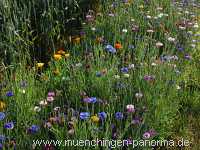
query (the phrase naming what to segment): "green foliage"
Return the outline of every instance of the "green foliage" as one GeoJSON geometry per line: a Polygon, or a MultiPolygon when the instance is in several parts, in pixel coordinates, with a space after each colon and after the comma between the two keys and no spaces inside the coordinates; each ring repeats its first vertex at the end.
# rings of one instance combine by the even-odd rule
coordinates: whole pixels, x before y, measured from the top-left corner
{"type": "MultiPolygon", "coordinates": [[[[179,8],[178,3],[173,3],[169,0],[162,0],[142,1],[138,0],[130,1],[106,1],[46,0],[2,0],[0,7],[1,18],[0,51],[2,62],[0,73],[0,111],[6,113],[6,118],[0,121],[0,133],[7,137],[8,141],[1,142],[5,148],[12,147],[11,140],[16,139],[17,149],[32,149],[33,140],[59,140],[63,141],[67,139],[104,139],[108,140],[115,139],[125,139],[138,140],[145,139],[144,133],[156,130],[155,135],[151,135],[150,140],[167,139],[181,130],[175,128],[186,120],[180,113],[197,112],[200,105],[198,93],[199,89],[199,52],[198,47],[191,46],[194,36],[188,36],[189,31],[194,33],[198,30],[192,27],[181,30],[177,22],[188,20],[194,23],[195,19],[183,11],[187,10],[195,14],[195,10],[191,9],[190,5],[179,8]],[[86,24],[81,24],[89,9],[96,9],[97,13],[90,11],[91,18],[84,20],[86,24]],[[85,120],[81,120],[80,112],[89,112],[91,116],[85,120]],[[106,112],[107,116],[105,120],[99,120],[98,112],[106,112]],[[14,129],[6,129],[5,124],[14,120],[14,129]],[[38,125],[40,130],[33,132],[29,129],[33,125],[38,125]],[[108,53],[108,46],[115,48],[117,53],[108,53]],[[128,105],[133,105],[135,110],[130,113],[127,109],[128,105]],[[47,57],[51,58],[46,62],[39,63],[42,57],[47,57]],[[98,101],[93,103],[87,101],[89,96],[98,101]],[[123,120],[118,119],[122,116],[116,116],[117,112],[123,112],[123,120]],[[76,36],[67,41],[68,34],[76,36]],[[172,37],[176,40],[171,42],[168,37],[172,37]],[[55,92],[52,96],[46,96],[50,93],[55,92]],[[160,41],[163,46],[157,46],[160,41]],[[80,36],[80,31],[85,31],[80,36]],[[21,86],[25,82],[27,86],[21,86]],[[3,103],[7,105],[3,109],[3,103]],[[146,32],[150,29],[154,31],[146,32]]],[[[137,149],[150,149],[150,147],[137,147],[137,149]]],[[[69,149],[62,146],[55,149],[69,149]]],[[[43,146],[37,146],[39,150],[43,146]]],[[[115,149],[123,149],[119,147],[115,149]]],[[[69,148],[76,149],[76,147],[69,148]]]]}

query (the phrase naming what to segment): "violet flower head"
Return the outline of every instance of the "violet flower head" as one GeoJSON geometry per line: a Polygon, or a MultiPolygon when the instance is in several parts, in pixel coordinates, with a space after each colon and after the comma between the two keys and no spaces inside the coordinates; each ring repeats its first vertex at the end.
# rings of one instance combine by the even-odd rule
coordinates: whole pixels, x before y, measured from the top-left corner
{"type": "Polygon", "coordinates": [[[14,127],[14,123],[13,122],[9,122],[4,124],[4,128],[8,129],[9,130],[13,129],[14,127]]]}
{"type": "Polygon", "coordinates": [[[185,54],[184,58],[187,60],[191,60],[192,58],[189,54],[185,54]]]}
{"type": "Polygon", "coordinates": [[[157,134],[157,133],[154,129],[150,129],[148,132],[150,133],[151,137],[158,135],[157,134]]]}
{"type": "Polygon", "coordinates": [[[123,67],[122,69],[121,67],[121,72],[124,73],[128,73],[129,69],[127,67],[123,67]]]}
{"type": "Polygon", "coordinates": [[[132,124],[137,125],[141,123],[141,119],[142,118],[136,117],[132,120],[132,124]]]}
{"type": "Polygon", "coordinates": [[[81,120],[85,120],[89,119],[90,115],[90,113],[88,112],[81,112],[80,114],[80,118],[81,120]]]}
{"type": "Polygon", "coordinates": [[[144,140],[145,139],[149,139],[151,136],[152,135],[148,132],[145,132],[143,135],[144,140]]]}
{"type": "Polygon", "coordinates": [[[48,93],[48,97],[55,97],[55,92],[51,91],[49,92],[48,93]]]}
{"type": "Polygon", "coordinates": [[[115,52],[116,54],[116,49],[111,45],[106,45],[105,50],[109,52],[114,54],[115,52]]]}
{"type": "Polygon", "coordinates": [[[100,112],[99,114],[98,112],[98,117],[103,121],[106,119],[107,115],[105,112],[100,112]]]}
{"type": "Polygon", "coordinates": [[[6,94],[7,97],[11,97],[14,96],[13,92],[12,91],[8,91],[6,94]]]}
{"type": "Polygon", "coordinates": [[[86,20],[89,22],[95,21],[93,20],[95,19],[93,15],[88,14],[87,16],[86,14],[86,20]]]}
{"type": "Polygon", "coordinates": [[[116,113],[115,114],[115,118],[118,120],[122,120],[124,116],[123,117],[123,113],[119,112],[118,112],[116,113]]]}
{"type": "Polygon", "coordinates": [[[97,102],[97,98],[95,97],[87,97],[83,99],[83,102],[88,103],[96,103],[97,102]]]}
{"type": "Polygon", "coordinates": [[[3,143],[6,139],[7,138],[3,135],[0,135],[0,143],[3,143]]]}
{"type": "Polygon", "coordinates": [[[149,75],[145,75],[144,78],[144,80],[148,81],[152,81],[156,78],[153,76],[149,75]]]}
{"type": "Polygon", "coordinates": [[[135,112],[135,108],[134,105],[129,104],[129,105],[126,106],[126,109],[128,113],[132,113],[135,112]]]}
{"type": "Polygon", "coordinates": [[[29,133],[34,134],[38,132],[40,128],[38,128],[40,127],[36,125],[32,125],[28,130],[29,133]]]}
{"type": "Polygon", "coordinates": [[[6,116],[4,112],[0,112],[0,121],[4,120],[5,116],[6,116]]]}

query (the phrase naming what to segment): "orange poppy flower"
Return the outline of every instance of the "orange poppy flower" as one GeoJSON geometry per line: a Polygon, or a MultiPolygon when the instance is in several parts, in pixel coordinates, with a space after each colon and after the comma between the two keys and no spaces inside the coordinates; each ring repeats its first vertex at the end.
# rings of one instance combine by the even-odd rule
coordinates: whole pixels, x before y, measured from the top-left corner
{"type": "Polygon", "coordinates": [[[123,48],[121,44],[118,42],[116,42],[115,47],[117,49],[122,49],[123,48]]]}

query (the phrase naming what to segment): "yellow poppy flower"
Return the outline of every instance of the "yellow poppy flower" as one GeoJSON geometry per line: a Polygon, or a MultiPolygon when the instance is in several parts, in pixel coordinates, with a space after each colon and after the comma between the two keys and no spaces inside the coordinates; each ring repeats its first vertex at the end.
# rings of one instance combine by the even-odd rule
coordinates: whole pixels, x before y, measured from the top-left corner
{"type": "Polygon", "coordinates": [[[37,63],[37,68],[42,69],[44,65],[44,63],[37,63]]]}
{"type": "Polygon", "coordinates": [[[100,119],[98,118],[100,117],[98,117],[95,115],[91,117],[91,121],[95,123],[98,123],[100,119]]]}
{"type": "Polygon", "coordinates": [[[60,54],[54,54],[54,56],[53,56],[56,61],[60,60],[62,57],[62,55],[60,54]]]}
{"type": "Polygon", "coordinates": [[[3,111],[5,111],[3,110],[7,107],[6,106],[5,102],[1,101],[0,102],[0,112],[3,111]]]}
{"type": "Polygon", "coordinates": [[[66,55],[65,53],[65,58],[67,58],[71,55],[68,53],[66,55]]]}

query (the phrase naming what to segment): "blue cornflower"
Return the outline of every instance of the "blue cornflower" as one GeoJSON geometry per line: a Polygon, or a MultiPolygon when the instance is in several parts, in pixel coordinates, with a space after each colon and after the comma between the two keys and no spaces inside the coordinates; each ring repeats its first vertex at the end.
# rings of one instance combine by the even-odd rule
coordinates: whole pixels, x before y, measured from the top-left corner
{"type": "Polygon", "coordinates": [[[89,103],[96,103],[97,102],[97,98],[95,97],[87,97],[83,99],[84,102],[89,103]]]}
{"type": "Polygon", "coordinates": [[[82,120],[86,120],[90,117],[90,113],[88,112],[81,112],[80,115],[80,119],[82,120]]]}
{"type": "Polygon", "coordinates": [[[95,97],[91,97],[90,99],[90,103],[96,103],[97,102],[97,98],[95,97]]]}
{"type": "Polygon", "coordinates": [[[5,113],[1,112],[0,113],[0,121],[2,121],[5,117],[5,113]]]}
{"type": "Polygon", "coordinates": [[[8,91],[6,94],[6,96],[10,97],[15,95],[13,93],[12,91],[8,91]]]}
{"type": "Polygon", "coordinates": [[[115,115],[115,118],[118,120],[122,120],[123,118],[123,113],[119,112],[118,111],[115,115]]]}
{"type": "Polygon", "coordinates": [[[4,135],[0,135],[0,143],[3,143],[5,141],[6,137],[4,135]]]}
{"type": "Polygon", "coordinates": [[[13,129],[14,127],[14,123],[13,122],[9,122],[4,124],[4,128],[9,129],[13,129]]]}
{"type": "Polygon", "coordinates": [[[177,50],[182,52],[183,50],[184,52],[184,48],[181,44],[177,44],[176,46],[177,50]]]}
{"type": "Polygon", "coordinates": [[[112,53],[116,53],[116,49],[111,45],[106,45],[105,50],[112,53]]]}
{"type": "Polygon", "coordinates": [[[122,69],[121,67],[121,72],[124,73],[128,73],[128,71],[129,71],[127,67],[123,67],[122,69]]]}
{"type": "Polygon", "coordinates": [[[102,121],[106,119],[107,115],[105,112],[100,112],[99,111],[98,116],[102,121]]]}
{"type": "Polygon", "coordinates": [[[32,125],[28,130],[29,132],[35,134],[33,133],[37,133],[39,131],[40,127],[36,125],[32,125]]]}

